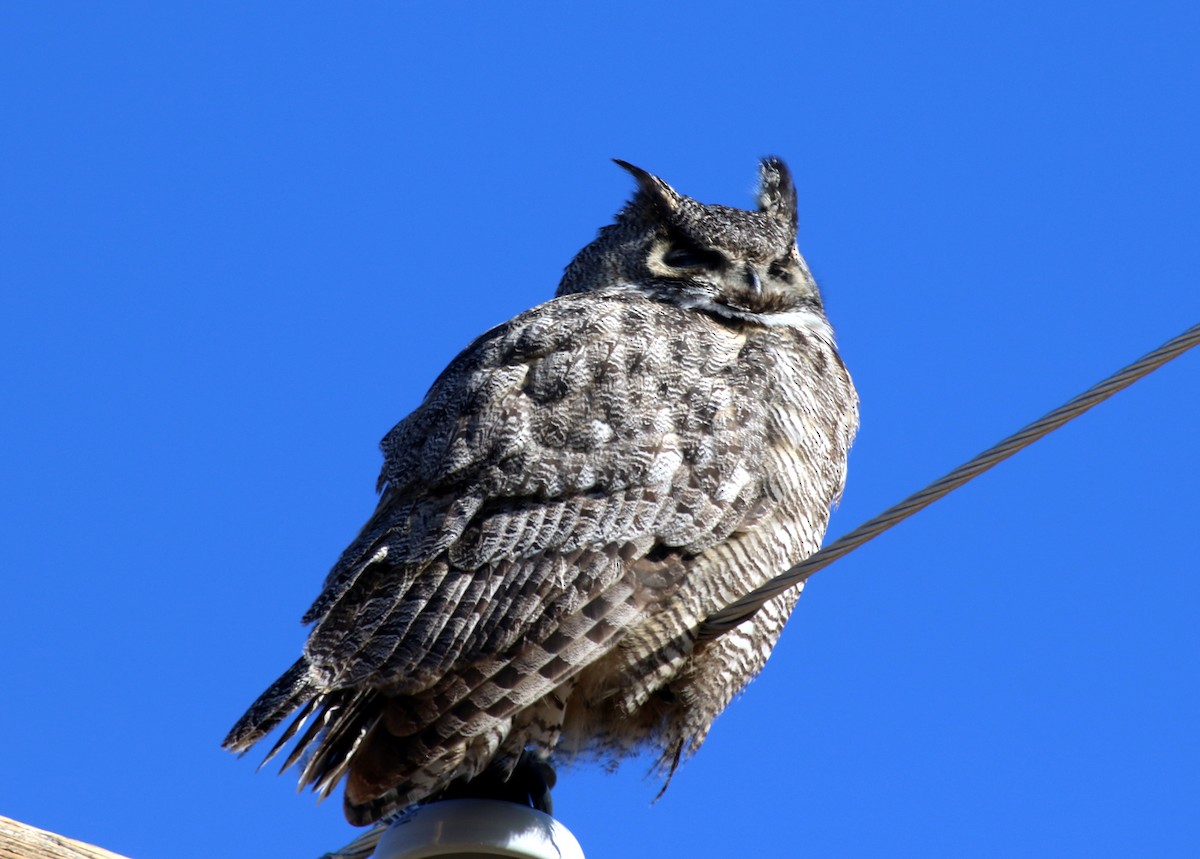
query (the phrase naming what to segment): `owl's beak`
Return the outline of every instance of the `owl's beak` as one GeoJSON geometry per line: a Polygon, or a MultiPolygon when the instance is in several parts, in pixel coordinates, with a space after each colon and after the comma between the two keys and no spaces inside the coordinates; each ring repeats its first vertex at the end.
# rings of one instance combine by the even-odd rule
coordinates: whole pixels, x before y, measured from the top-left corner
{"type": "Polygon", "coordinates": [[[760,276],[755,266],[751,263],[747,263],[745,269],[747,285],[750,292],[756,297],[761,296],[762,290],[760,276]]]}

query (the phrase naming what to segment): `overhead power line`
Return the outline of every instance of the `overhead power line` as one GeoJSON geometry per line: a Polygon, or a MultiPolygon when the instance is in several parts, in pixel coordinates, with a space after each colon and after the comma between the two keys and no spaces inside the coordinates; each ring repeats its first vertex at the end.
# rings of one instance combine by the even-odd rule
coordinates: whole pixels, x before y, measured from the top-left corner
{"type": "Polygon", "coordinates": [[[709,615],[697,628],[695,639],[699,642],[712,640],[748,620],[769,600],[806,581],[810,576],[1038,440],[1200,343],[1200,323],[1019,431],[815,553],[808,558],[727,606],[709,615]]]}

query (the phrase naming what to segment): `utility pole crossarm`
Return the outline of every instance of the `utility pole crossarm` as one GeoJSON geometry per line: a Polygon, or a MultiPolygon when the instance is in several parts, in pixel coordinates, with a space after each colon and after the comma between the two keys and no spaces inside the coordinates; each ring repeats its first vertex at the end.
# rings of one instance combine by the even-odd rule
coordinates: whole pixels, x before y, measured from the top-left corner
{"type": "Polygon", "coordinates": [[[122,856],[95,846],[36,828],[5,817],[0,816],[0,859],[127,859],[122,856]]]}

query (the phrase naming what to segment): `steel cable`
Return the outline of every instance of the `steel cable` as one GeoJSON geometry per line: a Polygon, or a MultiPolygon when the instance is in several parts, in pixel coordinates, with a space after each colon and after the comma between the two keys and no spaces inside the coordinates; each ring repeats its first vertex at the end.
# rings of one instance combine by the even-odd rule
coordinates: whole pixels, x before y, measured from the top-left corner
{"type": "Polygon", "coordinates": [[[1026,447],[1200,343],[1200,323],[1005,439],[921,490],[905,499],[724,608],[709,615],[697,628],[695,639],[699,642],[712,640],[749,619],[767,602],[790,588],[802,583],[815,573],[1026,447]]]}

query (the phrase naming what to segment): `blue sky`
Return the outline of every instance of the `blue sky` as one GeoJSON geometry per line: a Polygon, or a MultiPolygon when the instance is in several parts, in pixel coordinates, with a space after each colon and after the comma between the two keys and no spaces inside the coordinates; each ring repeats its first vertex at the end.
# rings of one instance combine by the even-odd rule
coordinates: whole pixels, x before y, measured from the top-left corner
{"type": "MultiPolygon", "coordinates": [[[[0,305],[2,672],[0,813],[138,857],[315,856],[354,837],[339,809],[217,748],[233,719],[296,656],[305,635],[298,622],[330,565],[373,507],[379,438],[414,406],[438,370],[479,332],[552,295],[561,268],[627,198],[632,182],[608,160],[626,158],[704,201],[748,206],[760,155],[781,154],[796,172],[806,253],[862,397],[862,428],[832,532],[840,534],[1200,319],[1200,11],[1190,2],[1038,3],[1007,3],[609,4],[588,9],[564,4],[5,4],[0,10],[0,305]]],[[[1200,636],[1198,629],[1200,354],[1190,354],[813,579],[766,672],[726,714],[659,803],[643,762],[562,772],[555,802],[589,855],[1062,856],[1193,855],[1200,844],[1200,636]]]]}

